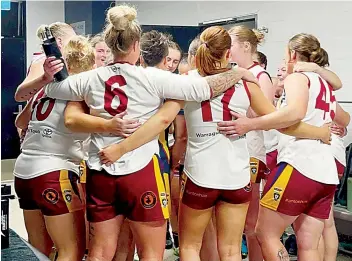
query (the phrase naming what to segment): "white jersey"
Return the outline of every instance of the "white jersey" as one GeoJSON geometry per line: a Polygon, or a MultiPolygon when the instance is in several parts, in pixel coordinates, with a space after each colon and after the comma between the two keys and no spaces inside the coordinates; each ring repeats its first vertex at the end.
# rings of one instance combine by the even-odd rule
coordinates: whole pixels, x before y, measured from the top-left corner
{"type": "MultiPolygon", "coordinates": [[[[247,133],[246,138],[250,157],[256,158],[266,164],[266,148],[264,142],[264,132],[262,131],[252,131],[247,133]]],[[[259,80],[260,76],[264,74],[266,74],[270,77],[269,75],[264,68],[262,68],[259,64],[255,63],[254,65],[248,68],[248,70],[252,72],[257,79],[259,80]]]]}
{"type": "MultiPolygon", "coordinates": [[[[280,135],[278,150],[278,162],[285,162],[291,165],[305,176],[313,180],[326,184],[338,184],[339,182],[335,163],[330,145],[327,145],[318,140],[301,139],[281,134],[280,135]]],[[[321,126],[326,123],[331,122],[336,110],[336,103],[335,98],[332,93],[332,89],[328,86],[327,82],[321,78],[318,74],[305,72],[304,74],[309,78],[309,100],[306,115],[302,121],[314,126],[321,126]]],[[[281,107],[286,106],[289,98],[284,93],[284,97],[282,100],[281,107]]]]}
{"type": "MultiPolygon", "coordinates": [[[[217,129],[217,122],[233,120],[230,111],[234,111],[241,114],[245,114],[250,106],[249,93],[245,83],[238,83],[223,94],[209,101],[205,101],[201,103],[193,102],[188,102],[185,104],[184,113],[187,126],[188,139],[185,163],[185,173],[194,183],[202,187],[232,190],[245,187],[250,182],[249,161],[249,156],[246,141],[244,137],[230,138],[220,134],[217,129]]],[[[189,72],[189,75],[201,77],[196,70],[189,72]]]]}
{"type": "Polygon", "coordinates": [[[84,146],[83,142],[88,136],[88,134],[73,133],[65,127],[63,116],[67,101],[53,99],[46,96],[43,89],[33,98],[31,121],[29,122],[27,132],[21,147],[22,151],[16,161],[14,171],[14,176],[24,179],[29,179],[54,171],[65,169],[75,172],[79,175],[79,164],[84,157],[84,146]]]}
{"type": "MultiPolygon", "coordinates": [[[[55,98],[66,100],[85,100],[86,104],[90,107],[91,114],[106,118],[110,118],[126,110],[127,114],[126,118],[137,119],[142,123],[148,120],[151,116],[155,114],[165,99],[173,99],[193,101],[200,101],[209,99],[211,96],[211,90],[205,79],[192,78],[188,76],[183,76],[174,74],[154,68],[144,68],[125,63],[123,64],[115,64],[71,76],[61,82],[54,82],[46,86],[46,92],[48,96],[55,98]]],[[[92,169],[99,170],[103,168],[111,175],[124,175],[133,173],[145,167],[150,161],[153,155],[159,152],[157,137],[150,142],[126,154],[109,167],[101,164],[98,152],[103,148],[112,144],[121,142],[124,138],[101,133],[92,133],[88,162],[88,166],[92,169]]]]}
{"type": "Polygon", "coordinates": [[[338,161],[344,166],[346,167],[346,148],[344,144],[344,139],[337,135],[333,134],[332,133],[331,147],[334,158],[338,161]]]}

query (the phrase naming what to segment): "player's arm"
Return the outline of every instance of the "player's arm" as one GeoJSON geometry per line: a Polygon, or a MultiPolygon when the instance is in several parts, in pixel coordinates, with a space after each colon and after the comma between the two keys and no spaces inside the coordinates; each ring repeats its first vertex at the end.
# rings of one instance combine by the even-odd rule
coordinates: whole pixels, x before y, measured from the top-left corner
{"type": "Polygon", "coordinates": [[[15,126],[18,128],[22,130],[27,129],[29,122],[31,118],[31,110],[33,102],[33,99],[31,99],[26,105],[22,111],[17,115],[15,122],[15,126]]]}
{"type": "Polygon", "coordinates": [[[105,119],[100,117],[94,116],[89,114],[89,107],[83,102],[68,102],[64,114],[65,126],[69,129],[74,132],[89,133],[112,133],[117,136],[126,137],[135,131],[141,124],[137,120],[125,120],[121,118],[127,113],[125,112],[117,115],[110,119],[105,119]]]}
{"type": "Polygon", "coordinates": [[[242,79],[246,79],[252,82],[257,82],[257,80],[252,73],[247,70],[241,68],[231,69],[225,72],[219,74],[203,77],[197,77],[173,74],[169,72],[158,70],[154,68],[146,68],[145,72],[151,83],[153,90],[158,97],[166,99],[171,99],[200,102],[219,95],[224,92],[242,79]]]}
{"type": "Polygon", "coordinates": [[[47,82],[44,77],[44,71],[43,69],[44,59],[31,64],[28,74],[24,80],[17,88],[15,95],[15,100],[18,102],[23,102],[28,100],[34,96],[47,82]]]}
{"type": "Polygon", "coordinates": [[[121,142],[117,144],[110,145],[100,151],[99,155],[103,164],[110,164],[114,162],[119,159],[122,155],[135,149],[143,145],[152,140],[157,136],[171,124],[179,111],[183,106],[183,102],[175,100],[167,100],[164,104],[158,111],[158,112],[149,119],[136,131],[132,135],[121,142]]]}
{"type": "MultiPolygon", "coordinates": [[[[300,121],[300,122],[294,124],[285,128],[279,129],[277,130],[287,135],[294,136],[299,138],[318,139],[328,143],[330,139],[330,135],[329,126],[319,127],[314,126],[300,121]]],[[[248,83],[248,88],[251,94],[251,106],[254,111],[260,116],[265,115],[276,112],[275,107],[266,99],[265,99],[264,95],[258,87],[254,84],[248,83]]]]}
{"type": "Polygon", "coordinates": [[[297,62],[294,66],[294,71],[297,72],[314,72],[318,74],[326,81],[331,84],[331,85],[334,90],[338,90],[342,87],[342,83],[339,77],[333,72],[325,68],[320,66],[315,63],[309,62],[297,62]]]}
{"type": "Polygon", "coordinates": [[[343,109],[339,104],[340,103],[336,103],[336,112],[335,116],[334,121],[336,124],[343,128],[345,128],[349,125],[350,121],[350,114],[344,110],[343,109]]]}
{"type": "Polygon", "coordinates": [[[175,170],[179,163],[183,158],[185,154],[187,145],[187,131],[185,118],[183,114],[178,114],[175,119],[174,121],[175,129],[175,141],[171,155],[172,159],[171,161],[172,163],[171,170],[175,170]]]}

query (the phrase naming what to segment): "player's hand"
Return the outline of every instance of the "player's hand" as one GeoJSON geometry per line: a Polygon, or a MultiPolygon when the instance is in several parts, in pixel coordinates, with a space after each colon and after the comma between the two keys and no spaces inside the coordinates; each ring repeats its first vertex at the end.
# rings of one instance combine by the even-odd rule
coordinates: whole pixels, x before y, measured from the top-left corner
{"type": "Polygon", "coordinates": [[[309,62],[297,62],[294,64],[293,71],[296,72],[315,72],[319,69],[319,65],[315,64],[317,63],[309,62]]]}
{"type": "Polygon", "coordinates": [[[111,165],[124,155],[123,148],[124,147],[120,144],[114,144],[110,145],[101,150],[98,154],[100,158],[102,164],[106,164],[104,165],[109,166],[111,165]]]}
{"type": "Polygon", "coordinates": [[[320,140],[324,143],[330,145],[331,143],[331,123],[327,123],[325,124],[321,127],[319,127],[323,130],[321,139],[320,140]]]}
{"type": "Polygon", "coordinates": [[[111,133],[117,136],[126,138],[136,131],[141,124],[138,119],[123,119],[123,118],[127,113],[126,111],[116,115],[112,118],[106,121],[105,132],[111,133]]]}
{"type": "Polygon", "coordinates": [[[231,115],[236,119],[232,121],[219,122],[218,125],[218,129],[220,133],[225,135],[228,137],[233,137],[246,134],[248,132],[252,130],[252,128],[251,119],[246,117],[246,116],[240,114],[232,111],[230,111],[231,115]]]}
{"type": "Polygon", "coordinates": [[[61,59],[57,59],[56,57],[47,57],[43,65],[44,73],[44,77],[45,81],[49,82],[53,81],[54,77],[54,75],[63,69],[64,65],[64,64],[61,59]]]}
{"type": "Polygon", "coordinates": [[[346,128],[341,127],[335,124],[332,124],[330,130],[331,128],[331,133],[335,134],[336,135],[341,137],[342,139],[345,135],[346,136],[347,133],[346,128]]]}
{"type": "Polygon", "coordinates": [[[237,67],[233,69],[238,70],[241,72],[242,76],[242,80],[243,80],[257,84],[259,87],[259,82],[257,78],[255,77],[253,73],[246,69],[239,67],[237,67]]]}

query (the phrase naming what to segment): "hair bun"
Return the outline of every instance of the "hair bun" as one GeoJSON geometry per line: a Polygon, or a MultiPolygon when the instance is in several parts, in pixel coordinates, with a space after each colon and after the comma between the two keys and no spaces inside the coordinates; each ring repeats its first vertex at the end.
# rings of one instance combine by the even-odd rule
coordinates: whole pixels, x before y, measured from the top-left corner
{"type": "Polygon", "coordinates": [[[320,66],[329,66],[329,59],[328,54],[325,50],[325,49],[319,47],[317,50],[312,52],[309,58],[309,61],[318,64],[320,66]]]}
{"type": "Polygon", "coordinates": [[[257,43],[259,44],[263,43],[265,38],[265,34],[255,29],[252,29],[252,30],[254,33],[257,39],[257,43]]]}
{"type": "Polygon", "coordinates": [[[112,8],[109,9],[107,16],[109,22],[111,23],[115,30],[119,31],[123,31],[127,29],[134,20],[135,20],[137,16],[137,12],[135,8],[125,5],[121,5],[123,6],[116,6],[112,8]]]}

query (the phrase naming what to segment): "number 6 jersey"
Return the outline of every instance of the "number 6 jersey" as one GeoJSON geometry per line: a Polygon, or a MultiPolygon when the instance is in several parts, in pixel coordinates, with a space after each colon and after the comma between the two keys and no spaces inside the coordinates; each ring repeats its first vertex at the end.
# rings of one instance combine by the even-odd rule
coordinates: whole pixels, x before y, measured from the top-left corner
{"type": "MultiPolygon", "coordinates": [[[[101,67],[94,70],[71,76],[61,82],[55,82],[51,83],[45,87],[47,95],[51,97],[66,100],[84,100],[90,108],[92,114],[105,118],[110,118],[122,112],[126,111],[128,115],[124,118],[135,119],[139,119],[142,124],[155,114],[165,99],[173,99],[197,101],[208,100],[211,96],[211,91],[205,79],[193,79],[188,76],[177,75],[154,68],[144,68],[125,63],[101,67]]],[[[145,167],[151,160],[153,155],[159,153],[157,138],[133,151],[124,155],[120,159],[110,166],[102,165],[99,158],[98,153],[102,148],[112,144],[121,142],[124,138],[104,133],[93,133],[91,136],[91,141],[89,153],[89,157],[87,162],[89,167],[100,171],[103,167],[110,175],[124,175],[133,173],[145,167]]]]}
{"type": "MultiPolygon", "coordinates": [[[[185,174],[198,186],[210,188],[233,190],[245,187],[250,182],[249,163],[249,158],[246,140],[244,136],[233,138],[228,138],[217,131],[217,123],[221,121],[232,121],[232,116],[229,111],[233,111],[245,115],[250,105],[249,92],[244,81],[229,89],[223,94],[210,100],[201,103],[195,102],[186,102],[184,112],[187,126],[188,140],[185,164],[185,174]]],[[[201,77],[196,70],[188,72],[190,76],[201,77]]]]}
{"type": "Polygon", "coordinates": [[[30,179],[47,173],[53,171],[65,169],[73,171],[79,175],[79,164],[84,157],[84,148],[83,140],[88,139],[88,134],[73,133],[65,127],[64,120],[64,112],[66,107],[67,101],[53,99],[46,96],[43,89],[33,99],[31,118],[25,138],[22,144],[22,152],[16,161],[14,171],[14,176],[24,179],[30,179]]]}
{"type": "MultiPolygon", "coordinates": [[[[326,184],[338,184],[339,182],[335,163],[330,145],[324,144],[319,140],[300,139],[282,134],[279,134],[278,157],[278,163],[285,162],[291,165],[303,175],[313,180],[326,184]]],[[[306,114],[302,121],[311,125],[319,127],[332,121],[335,116],[336,106],[336,100],[332,92],[332,87],[316,73],[304,72],[303,74],[307,76],[309,83],[309,99],[306,114]]],[[[284,92],[280,107],[283,107],[287,106],[287,98],[284,92]]]]}

